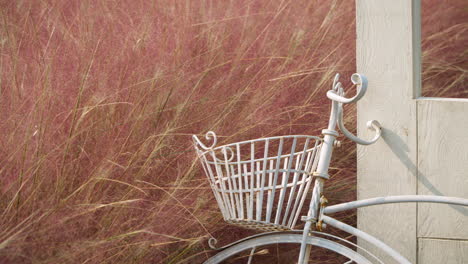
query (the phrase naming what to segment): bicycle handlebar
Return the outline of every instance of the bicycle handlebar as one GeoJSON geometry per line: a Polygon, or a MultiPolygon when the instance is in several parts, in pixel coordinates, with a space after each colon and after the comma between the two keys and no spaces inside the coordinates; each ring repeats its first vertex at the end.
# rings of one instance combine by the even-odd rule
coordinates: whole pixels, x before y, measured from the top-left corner
{"type": "Polygon", "coordinates": [[[351,98],[344,97],[344,91],[342,85],[339,81],[340,74],[336,74],[334,80],[333,84],[333,88],[327,92],[327,96],[330,100],[345,104],[356,102],[362,98],[366,94],[367,86],[368,82],[366,77],[356,73],[351,76],[351,80],[354,85],[357,85],[357,92],[355,96],[351,98]]]}
{"type": "Polygon", "coordinates": [[[351,80],[354,85],[357,85],[357,90],[356,95],[350,98],[345,97],[344,89],[339,81],[340,74],[336,74],[334,80],[332,90],[327,91],[327,97],[338,104],[337,120],[337,124],[340,129],[345,136],[356,143],[362,145],[369,145],[374,143],[381,137],[382,131],[381,126],[379,122],[375,120],[371,120],[367,122],[367,127],[370,129],[375,131],[375,136],[370,140],[365,140],[358,137],[345,128],[343,117],[343,104],[354,103],[361,99],[365,94],[367,90],[368,81],[366,77],[357,73],[355,73],[351,76],[351,80]]]}

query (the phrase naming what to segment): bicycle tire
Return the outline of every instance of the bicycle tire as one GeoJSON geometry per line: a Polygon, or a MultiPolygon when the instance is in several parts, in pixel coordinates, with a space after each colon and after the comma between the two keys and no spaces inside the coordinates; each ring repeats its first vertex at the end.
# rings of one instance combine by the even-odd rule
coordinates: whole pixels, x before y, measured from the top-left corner
{"type": "MultiPolygon", "coordinates": [[[[296,234],[281,233],[277,234],[268,234],[264,236],[256,237],[249,239],[233,245],[221,251],[204,262],[204,264],[218,264],[232,256],[255,247],[267,246],[268,245],[285,243],[288,244],[301,244],[303,238],[302,234],[296,234]]],[[[307,240],[307,244],[327,249],[337,253],[359,264],[372,264],[369,260],[355,251],[347,247],[333,241],[321,237],[311,236],[307,240]]]]}

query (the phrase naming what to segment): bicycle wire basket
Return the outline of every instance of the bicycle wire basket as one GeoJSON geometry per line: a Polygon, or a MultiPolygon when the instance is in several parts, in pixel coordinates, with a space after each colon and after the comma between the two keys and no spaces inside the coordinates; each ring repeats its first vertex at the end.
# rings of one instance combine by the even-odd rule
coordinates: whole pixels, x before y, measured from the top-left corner
{"type": "Polygon", "coordinates": [[[306,199],[313,180],[312,173],[316,170],[322,143],[322,138],[304,135],[297,135],[270,137],[238,142],[216,147],[216,134],[211,131],[206,134],[207,140],[213,140],[212,145],[207,148],[194,134],[193,138],[198,157],[209,180],[211,188],[225,221],[231,224],[238,225],[251,229],[266,231],[293,230],[300,215],[302,207],[306,199]]]}

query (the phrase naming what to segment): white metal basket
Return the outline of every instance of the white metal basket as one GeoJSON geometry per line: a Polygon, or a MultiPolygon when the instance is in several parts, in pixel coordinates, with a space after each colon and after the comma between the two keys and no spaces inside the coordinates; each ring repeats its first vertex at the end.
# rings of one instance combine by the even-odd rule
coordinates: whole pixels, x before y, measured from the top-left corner
{"type": "Polygon", "coordinates": [[[198,156],[210,181],[213,192],[223,216],[228,223],[239,225],[249,228],[268,231],[279,230],[292,230],[301,214],[302,207],[308,195],[312,182],[312,173],[316,170],[322,139],[318,137],[302,135],[283,136],[255,139],[216,147],[216,135],[211,131],[206,134],[207,140],[212,140],[211,146],[207,147],[197,137],[193,136],[198,156]]]}

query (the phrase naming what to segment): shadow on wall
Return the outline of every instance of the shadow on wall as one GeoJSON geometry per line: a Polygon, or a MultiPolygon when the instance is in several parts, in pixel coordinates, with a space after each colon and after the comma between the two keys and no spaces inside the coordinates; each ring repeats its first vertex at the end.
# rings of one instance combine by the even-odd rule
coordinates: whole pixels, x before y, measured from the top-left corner
{"type": "MultiPolygon", "coordinates": [[[[388,129],[382,127],[382,138],[390,149],[394,154],[417,179],[420,183],[424,185],[432,194],[439,196],[444,196],[446,195],[439,190],[429,180],[418,168],[411,160],[408,155],[409,149],[407,145],[401,138],[399,135],[388,129]]],[[[452,205],[448,205],[457,211],[465,216],[468,216],[468,208],[452,205]]]]}

